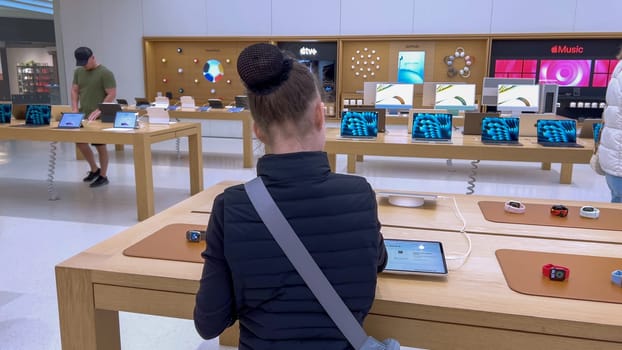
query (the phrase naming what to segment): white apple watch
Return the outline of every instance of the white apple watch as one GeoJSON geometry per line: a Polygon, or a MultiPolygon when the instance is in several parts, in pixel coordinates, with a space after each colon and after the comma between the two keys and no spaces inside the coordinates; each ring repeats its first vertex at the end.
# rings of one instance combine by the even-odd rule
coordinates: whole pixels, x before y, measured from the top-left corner
{"type": "Polygon", "coordinates": [[[600,210],[599,209],[592,206],[582,206],[580,209],[580,216],[587,218],[595,219],[599,217],[600,210]]]}
{"type": "Polygon", "coordinates": [[[505,211],[510,213],[521,214],[525,212],[526,208],[524,204],[519,201],[514,200],[510,200],[506,202],[505,201],[504,209],[505,211]]]}

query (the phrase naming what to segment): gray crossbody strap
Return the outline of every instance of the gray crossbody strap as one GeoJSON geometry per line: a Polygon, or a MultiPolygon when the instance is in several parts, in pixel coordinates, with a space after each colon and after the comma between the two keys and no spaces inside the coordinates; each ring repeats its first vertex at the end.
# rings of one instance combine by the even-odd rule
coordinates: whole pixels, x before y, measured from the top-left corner
{"type": "Polygon", "coordinates": [[[360,349],[368,338],[365,332],[328,280],[283,215],[264,185],[259,176],[244,185],[251,202],[262,220],[290,261],[334,322],[355,349],[360,349]]]}

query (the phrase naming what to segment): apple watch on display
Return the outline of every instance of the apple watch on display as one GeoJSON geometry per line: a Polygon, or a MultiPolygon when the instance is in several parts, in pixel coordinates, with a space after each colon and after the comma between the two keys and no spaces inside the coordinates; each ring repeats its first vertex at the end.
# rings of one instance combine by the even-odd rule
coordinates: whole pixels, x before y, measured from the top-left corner
{"type": "Polygon", "coordinates": [[[551,264],[547,264],[542,267],[542,272],[543,276],[547,277],[553,281],[563,281],[569,278],[570,271],[567,267],[551,264]]]}
{"type": "Polygon", "coordinates": [[[504,209],[506,212],[513,213],[521,214],[525,212],[525,205],[519,201],[512,200],[508,200],[510,201],[505,202],[504,209]]]}
{"type": "Polygon", "coordinates": [[[614,270],[611,275],[611,282],[621,287],[622,287],[622,270],[614,270]]]}
{"type": "Polygon", "coordinates": [[[595,219],[599,217],[600,210],[599,209],[592,206],[582,206],[580,209],[580,216],[587,218],[590,218],[595,219]]]}
{"type": "Polygon", "coordinates": [[[566,206],[557,204],[559,205],[553,205],[550,210],[551,215],[562,217],[566,217],[568,214],[568,209],[566,206]]]}
{"type": "Polygon", "coordinates": [[[192,242],[199,242],[206,239],[206,232],[201,230],[188,230],[186,233],[186,237],[187,241],[192,242]]]}

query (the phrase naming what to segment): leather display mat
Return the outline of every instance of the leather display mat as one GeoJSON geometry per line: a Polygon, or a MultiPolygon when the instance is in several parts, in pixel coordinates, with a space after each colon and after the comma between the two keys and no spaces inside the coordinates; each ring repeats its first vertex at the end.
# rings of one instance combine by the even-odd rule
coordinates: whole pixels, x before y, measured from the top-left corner
{"type": "Polygon", "coordinates": [[[123,254],[127,256],[156,259],[203,263],[204,261],[200,254],[206,249],[205,241],[197,242],[188,242],[186,239],[186,230],[205,230],[207,225],[185,224],[178,223],[165,226],[152,234],[124,250],[123,254]]]}
{"type": "Polygon", "coordinates": [[[604,208],[599,208],[600,212],[599,218],[595,219],[585,218],[580,216],[580,206],[566,206],[568,209],[568,215],[564,218],[550,215],[550,209],[552,205],[529,203],[523,203],[526,208],[525,212],[521,214],[509,213],[504,210],[504,202],[492,201],[479,201],[478,204],[486,220],[493,222],[535,225],[565,227],[593,229],[622,231],[622,224],[620,220],[622,216],[622,209],[604,208]]]}
{"type": "Polygon", "coordinates": [[[524,294],[593,301],[616,303],[622,303],[622,288],[611,282],[611,272],[622,267],[622,258],[616,258],[552,253],[505,249],[499,249],[495,253],[509,287],[514,291],[524,294]],[[542,266],[549,263],[563,266],[568,268],[570,272],[568,280],[563,281],[552,281],[542,275],[542,266]]]}

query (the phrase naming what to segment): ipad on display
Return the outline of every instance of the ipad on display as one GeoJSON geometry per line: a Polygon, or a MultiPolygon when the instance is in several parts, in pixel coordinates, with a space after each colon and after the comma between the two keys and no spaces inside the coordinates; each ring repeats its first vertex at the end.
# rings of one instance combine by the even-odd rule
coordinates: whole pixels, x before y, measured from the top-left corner
{"type": "Polygon", "coordinates": [[[388,273],[407,274],[435,276],[447,276],[448,272],[444,253],[442,243],[437,241],[402,240],[400,239],[384,239],[388,255],[388,261],[384,272],[388,273]]]}

